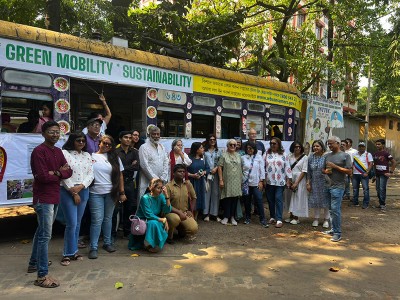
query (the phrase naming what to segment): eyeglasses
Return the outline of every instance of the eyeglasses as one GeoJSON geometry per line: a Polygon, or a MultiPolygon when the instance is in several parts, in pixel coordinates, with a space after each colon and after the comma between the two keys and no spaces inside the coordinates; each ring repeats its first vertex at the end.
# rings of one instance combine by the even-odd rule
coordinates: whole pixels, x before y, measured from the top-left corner
{"type": "Polygon", "coordinates": [[[236,144],[229,144],[230,147],[234,146],[235,148],[236,146],[236,144]]]}
{"type": "Polygon", "coordinates": [[[98,123],[93,123],[88,126],[95,127],[100,127],[102,126],[98,123]]]}
{"type": "Polygon", "coordinates": [[[300,148],[302,147],[298,145],[293,148],[300,148]]]}
{"type": "Polygon", "coordinates": [[[46,134],[53,135],[60,135],[60,131],[50,130],[46,132],[48,133],[46,134]]]}
{"type": "Polygon", "coordinates": [[[80,143],[86,143],[86,140],[84,139],[76,139],[75,142],[80,143]]]}
{"type": "Polygon", "coordinates": [[[275,142],[270,142],[270,145],[277,145],[277,143],[275,142]]]}
{"type": "Polygon", "coordinates": [[[101,142],[104,146],[108,147],[112,147],[112,144],[110,143],[105,142],[101,142]]]}

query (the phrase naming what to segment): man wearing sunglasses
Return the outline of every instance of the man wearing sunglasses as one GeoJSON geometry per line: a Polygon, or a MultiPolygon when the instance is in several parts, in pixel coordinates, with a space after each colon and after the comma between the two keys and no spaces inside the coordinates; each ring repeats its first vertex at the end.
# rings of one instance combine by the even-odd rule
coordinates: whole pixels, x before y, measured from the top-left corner
{"type": "Polygon", "coordinates": [[[101,138],[100,132],[101,126],[103,122],[100,118],[92,118],[87,121],[87,127],[88,131],[86,135],[87,141],[87,152],[90,154],[97,152],[99,150],[99,146],[100,136],[101,138]]]}

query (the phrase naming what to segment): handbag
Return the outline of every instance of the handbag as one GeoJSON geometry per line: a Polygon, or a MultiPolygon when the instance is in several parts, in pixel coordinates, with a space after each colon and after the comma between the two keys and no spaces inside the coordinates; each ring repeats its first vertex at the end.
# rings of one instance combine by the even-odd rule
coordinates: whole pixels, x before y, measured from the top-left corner
{"type": "Polygon", "coordinates": [[[254,158],[255,160],[255,155],[253,155],[253,157],[249,171],[247,179],[243,182],[242,187],[242,195],[246,195],[245,196],[249,194],[249,179],[251,172],[253,168],[254,158]]]}
{"type": "Polygon", "coordinates": [[[136,209],[135,215],[131,215],[129,218],[129,219],[131,222],[131,231],[132,235],[143,235],[146,233],[147,225],[145,220],[141,219],[137,216],[137,212],[139,208],[140,202],[140,198],[137,207],[137,211],[136,209]]]}
{"type": "Polygon", "coordinates": [[[144,235],[146,231],[147,227],[147,225],[145,221],[141,219],[136,215],[132,215],[128,218],[131,222],[131,233],[134,235],[144,235]]]}

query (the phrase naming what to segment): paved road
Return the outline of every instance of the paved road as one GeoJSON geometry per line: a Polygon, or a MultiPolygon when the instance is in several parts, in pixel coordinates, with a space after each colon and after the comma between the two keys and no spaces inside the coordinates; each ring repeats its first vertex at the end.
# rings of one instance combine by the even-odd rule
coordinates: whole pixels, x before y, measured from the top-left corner
{"type": "MultiPolygon", "coordinates": [[[[200,222],[200,231],[196,238],[178,241],[173,245],[168,245],[160,254],[150,254],[141,251],[132,252],[127,249],[127,240],[117,240],[118,251],[112,254],[100,250],[98,259],[73,262],[66,268],[59,264],[63,247],[62,226],[56,225],[49,252],[53,264],[50,268],[50,273],[61,281],[61,287],[54,289],[43,289],[32,285],[36,275],[25,273],[31,248],[31,240],[35,227],[34,215],[0,219],[0,258],[0,292],[2,299],[48,299],[56,297],[60,299],[129,299],[255,299],[268,299],[272,298],[287,299],[330,299],[345,298],[400,299],[400,251],[399,247],[400,237],[399,229],[400,193],[399,182],[392,180],[388,194],[388,211],[384,214],[375,209],[348,208],[347,203],[343,203],[343,241],[334,244],[318,230],[311,228],[311,219],[306,219],[298,226],[286,225],[281,229],[270,228],[265,229],[258,225],[257,218],[253,216],[253,223],[247,226],[223,226],[215,222],[200,222]],[[123,282],[123,288],[117,290],[114,286],[116,282],[123,282]],[[330,267],[339,267],[339,272],[329,272],[330,267]]],[[[87,254],[87,250],[83,250],[81,254],[87,254]]],[[[376,196],[371,200],[376,203],[376,196]]]]}

